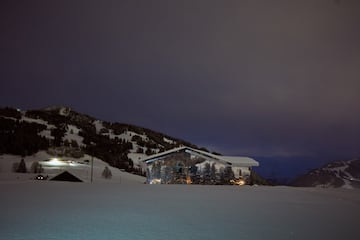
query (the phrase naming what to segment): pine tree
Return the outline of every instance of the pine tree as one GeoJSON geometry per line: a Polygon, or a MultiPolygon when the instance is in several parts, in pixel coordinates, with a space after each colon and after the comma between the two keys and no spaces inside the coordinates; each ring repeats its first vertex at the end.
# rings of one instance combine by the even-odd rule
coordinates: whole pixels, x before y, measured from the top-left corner
{"type": "Polygon", "coordinates": [[[26,165],[24,159],[22,158],[16,171],[16,172],[21,173],[26,173],[27,171],[26,165]]]}
{"type": "Polygon", "coordinates": [[[31,166],[31,170],[29,170],[33,173],[43,173],[44,171],[44,170],[41,164],[40,165],[38,161],[34,161],[31,166]]]}
{"type": "Polygon", "coordinates": [[[211,179],[210,180],[211,167],[210,163],[206,162],[204,167],[203,174],[203,180],[205,184],[209,184],[211,179]]]}
{"type": "Polygon", "coordinates": [[[226,166],[228,167],[225,167],[224,172],[224,183],[226,184],[230,184],[230,180],[234,179],[234,173],[231,167],[230,166],[226,166]]]}
{"type": "Polygon", "coordinates": [[[204,172],[203,170],[204,174],[204,175],[209,176],[210,176],[211,168],[211,167],[210,163],[206,162],[204,168],[204,172]]]}
{"type": "Polygon", "coordinates": [[[215,181],[216,179],[216,172],[215,161],[211,166],[210,173],[210,177],[212,181],[215,181]]]}
{"type": "Polygon", "coordinates": [[[102,177],[106,179],[111,179],[112,178],[112,174],[110,169],[106,166],[105,167],[102,173],[102,177]]]}

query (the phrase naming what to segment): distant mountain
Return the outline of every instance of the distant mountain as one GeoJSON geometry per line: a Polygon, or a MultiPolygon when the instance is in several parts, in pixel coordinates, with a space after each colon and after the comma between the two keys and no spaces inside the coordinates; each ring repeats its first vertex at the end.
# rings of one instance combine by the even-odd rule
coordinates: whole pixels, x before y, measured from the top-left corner
{"type": "Polygon", "coordinates": [[[341,187],[346,188],[360,188],[360,158],[346,161],[337,161],[329,163],[322,167],[317,169],[312,170],[306,174],[299,177],[294,180],[291,185],[295,186],[306,187],[332,187],[337,188],[341,187]]]}
{"type": "Polygon", "coordinates": [[[24,111],[12,108],[0,108],[0,154],[10,154],[26,156],[34,154],[40,150],[44,150],[58,156],[82,157],[85,153],[96,157],[108,163],[112,166],[132,172],[140,171],[140,160],[148,155],[160,152],[181,146],[187,146],[199,149],[196,145],[190,143],[152,130],[128,124],[108,122],[96,119],[88,115],[79,113],[68,107],[51,107],[43,109],[24,111]]]}

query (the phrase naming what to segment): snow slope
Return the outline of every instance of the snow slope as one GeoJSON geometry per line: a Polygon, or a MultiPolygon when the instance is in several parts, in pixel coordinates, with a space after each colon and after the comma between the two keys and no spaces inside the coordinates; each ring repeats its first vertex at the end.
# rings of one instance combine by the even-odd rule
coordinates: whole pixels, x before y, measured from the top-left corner
{"type": "Polygon", "coordinates": [[[151,239],[162,240],[205,239],[210,240],[227,239],[257,240],[270,239],[276,240],[289,239],[319,239],[336,240],[343,239],[352,240],[359,239],[360,233],[358,222],[360,215],[360,192],[356,190],[277,187],[253,187],[182,185],[151,185],[128,183],[73,183],[42,181],[34,182],[24,181],[10,182],[0,182],[0,187],[3,193],[0,199],[0,239],[14,240],[19,239],[33,240],[46,239],[58,240],[69,239],[104,240],[111,239],[132,240],[151,239]]]}
{"type": "MultiPolygon", "coordinates": [[[[49,160],[55,157],[42,150],[36,154],[24,158],[28,171],[30,170],[32,163],[36,161],[43,165],[44,171],[43,175],[48,175],[50,178],[66,170],[75,175],[85,182],[90,182],[91,178],[91,156],[85,154],[83,158],[72,158],[70,157],[58,158],[65,161],[57,166],[51,166],[50,162],[49,160]]],[[[146,178],[131,174],[110,166],[105,162],[101,161],[100,159],[94,158],[93,169],[93,182],[112,182],[119,183],[123,182],[138,183],[144,183],[146,178]],[[112,179],[105,179],[101,176],[106,165],[109,168],[112,174],[112,179]]],[[[20,156],[10,155],[0,155],[0,181],[30,181],[38,174],[30,173],[16,173],[12,172],[12,167],[14,163],[20,162],[21,158],[20,156]]]]}
{"type": "Polygon", "coordinates": [[[337,161],[331,162],[317,169],[312,170],[294,180],[293,183],[294,186],[309,187],[326,187],[324,188],[333,187],[338,187],[351,189],[354,188],[360,188],[360,159],[351,159],[353,160],[341,161],[337,161]]]}

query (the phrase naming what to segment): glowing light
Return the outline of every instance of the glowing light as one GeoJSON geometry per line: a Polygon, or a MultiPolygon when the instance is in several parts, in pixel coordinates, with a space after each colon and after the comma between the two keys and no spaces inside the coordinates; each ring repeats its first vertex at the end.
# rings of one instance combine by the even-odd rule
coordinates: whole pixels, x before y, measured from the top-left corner
{"type": "Polygon", "coordinates": [[[244,180],[240,178],[241,179],[234,179],[230,180],[230,183],[234,185],[242,186],[246,184],[245,180],[244,180]]]}
{"type": "Polygon", "coordinates": [[[238,185],[245,185],[245,181],[243,180],[239,180],[238,183],[238,185]]]}
{"type": "Polygon", "coordinates": [[[63,161],[57,158],[53,158],[49,160],[48,165],[53,166],[63,166],[68,164],[63,161]]]}
{"type": "Polygon", "coordinates": [[[161,183],[161,179],[152,179],[150,182],[150,184],[160,184],[161,183]]]}
{"type": "Polygon", "coordinates": [[[188,177],[187,175],[186,180],[186,184],[192,184],[192,181],[189,175],[188,177]]]}

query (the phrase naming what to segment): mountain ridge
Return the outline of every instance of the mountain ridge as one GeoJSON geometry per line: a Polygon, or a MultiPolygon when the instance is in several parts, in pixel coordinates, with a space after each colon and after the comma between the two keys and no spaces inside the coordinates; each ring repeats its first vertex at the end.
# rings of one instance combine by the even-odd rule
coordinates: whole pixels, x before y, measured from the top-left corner
{"type": "Polygon", "coordinates": [[[51,106],[46,108],[22,111],[22,110],[9,107],[0,108],[0,154],[7,153],[21,155],[30,155],[35,153],[40,150],[53,151],[54,154],[63,155],[69,154],[73,156],[81,156],[81,154],[89,154],[104,160],[112,166],[130,171],[136,171],[140,169],[140,160],[146,156],[181,146],[186,146],[207,151],[205,148],[201,148],[191,143],[147,128],[125,123],[102,121],[88,115],[80,113],[69,107],[59,106],[51,106]]]}
{"type": "Polygon", "coordinates": [[[311,170],[307,173],[296,178],[291,184],[292,186],[303,187],[321,187],[330,188],[328,187],[337,188],[360,188],[360,158],[356,158],[349,160],[343,160],[330,162],[319,168],[311,170]]]}

